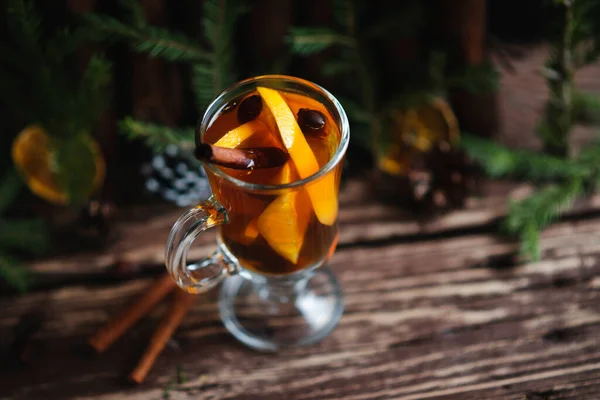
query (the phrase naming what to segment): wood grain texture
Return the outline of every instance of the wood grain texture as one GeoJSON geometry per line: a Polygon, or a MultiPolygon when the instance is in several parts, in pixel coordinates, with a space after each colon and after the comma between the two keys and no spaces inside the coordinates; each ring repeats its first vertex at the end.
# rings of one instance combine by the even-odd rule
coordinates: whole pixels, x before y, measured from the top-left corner
{"type": "Polygon", "coordinates": [[[49,315],[45,326],[34,336],[44,345],[41,354],[24,370],[7,363],[0,376],[0,387],[14,400],[36,398],[119,399],[160,399],[170,380],[176,380],[178,366],[189,381],[172,387],[172,399],[456,399],[518,399],[528,392],[555,393],[549,399],[593,399],[600,394],[600,381],[593,379],[600,371],[600,336],[596,333],[600,325],[600,219],[593,219],[555,225],[544,234],[542,263],[514,266],[509,259],[516,247],[491,235],[479,234],[393,245],[367,244],[340,249],[330,262],[345,291],[346,310],[340,324],[331,336],[313,347],[289,350],[275,355],[254,352],[237,343],[222,327],[216,307],[216,292],[201,296],[141,388],[129,388],[120,381],[130,371],[162,313],[159,307],[100,357],[84,356],[80,349],[89,335],[149,282],[146,278],[116,284],[80,285],[33,293],[19,298],[1,300],[0,330],[4,343],[10,343],[11,329],[23,315],[42,306],[49,315]],[[489,268],[490,260],[504,260],[489,268]]]}
{"type": "MultiPolygon", "coordinates": [[[[374,201],[369,185],[363,180],[349,181],[341,194],[339,218],[341,229],[339,243],[343,246],[366,242],[409,239],[417,235],[432,235],[484,227],[493,223],[505,214],[508,198],[517,199],[527,196],[531,189],[529,185],[519,185],[508,182],[488,182],[483,189],[485,196],[468,200],[465,208],[431,218],[418,219],[407,210],[374,201]]],[[[104,249],[91,252],[68,254],[32,262],[29,267],[37,275],[40,282],[59,282],[105,274],[117,263],[140,264],[151,270],[161,269],[164,262],[164,250],[170,229],[184,209],[166,206],[147,206],[121,210],[121,215],[126,216],[116,223],[117,240],[104,249]]],[[[214,250],[216,231],[212,230],[202,234],[196,240],[189,254],[190,259],[205,257],[214,250]]],[[[579,201],[567,215],[574,215],[584,212],[600,211],[600,194],[579,201]]]]}
{"type": "MultiPolygon", "coordinates": [[[[117,227],[119,239],[102,252],[90,252],[31,262],[30,268],[43,284],[25,296],[0,298],[0,399],[78,399],[82,400],[161,399],[288,399],[515,400],[519,399],[588,400],[600,398],[600,230],[600,197],[589,198],[575,206],[571,219],[552,226],[542,234],[543,261],[519,266],[515,261],[516,244],[495,236],[491,225],[504,214],[507,197],[520,198],[531,188],[507,182],[486,183],[482,197],[470,198],[465,209],[422,221],[407,212],[375,201],[367,182],[350,180],[342,191],[340,208],[341,244],[330,262],[344,289],[346,310],[335,332],[317,345],[270,354],[257,353],[241,345],[228,334],[220,320],[216,304],[217,290],[200,296],[144,382],[136,388],[125,383],[167,307],[166,300],[99,356],[86,351],[86,340],[150,283],[154,273],[163,271],[163,253],[169,229],[183,210],[166,207],[141,207],[123,210],[117,227]],[[109,279],[112,266],[120,262],[142,264],[145,273],[109,279]],[[41,314],[43,323],[23,342],[23,322],[41,314]],[[30,356],[15,357],[15,339],[30,356]]],[[[528,58],[517,63],[517,75],[504,75],[500,99],[503,110],[503,140],[510,145],[535,148],[539,143],[531,132],[546,96],[543,80],[536,74],[545,54],[543,49],[532,51],[528,58]]],[[[577,81],[590,90],[600,91],[599,67],[583,70],[577,81]]],[[[191,257],[204,256],[214,248],[214,232],[200,236],[191,257]]],[[[573,140],[582,144],[593,135],[589,128],[577,128],[573,140]]]]}

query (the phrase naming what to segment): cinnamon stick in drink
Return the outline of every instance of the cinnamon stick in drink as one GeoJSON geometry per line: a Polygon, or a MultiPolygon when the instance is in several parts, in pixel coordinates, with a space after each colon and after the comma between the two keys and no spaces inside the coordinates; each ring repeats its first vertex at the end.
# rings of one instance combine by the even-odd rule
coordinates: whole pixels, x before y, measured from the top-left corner
{"type": "Polygon", "coordinates": [[[177,289],[171,304],[160,323],[151,337],[149,345],[136,367],[129,376],[130,380],[139,384],[143,382],[158,356],[193,304],[197,296],[177,289]]]}
{"type": "Polygon", "coordinates": [[[100,329],[90,338],[88,342],[98,353],[102,353],[116,340],[142,317],[146,314],[162,299],[176,287],[175,283],[169,274],[165,273],[162,277],[152,283],[149,287],[145,289],[142,295],[100,329]]]}
{"type": "Polygon", "coordinates": [[[286,163],[289,159],[289,154],[285,151],[276,147],[259,147],[243,149],[229,148],[221,147],[206,143],[200,143],[195,150],[195,157],[199,160],[234,169],[242,169],[246,170],[279,167],[286,163]]]}

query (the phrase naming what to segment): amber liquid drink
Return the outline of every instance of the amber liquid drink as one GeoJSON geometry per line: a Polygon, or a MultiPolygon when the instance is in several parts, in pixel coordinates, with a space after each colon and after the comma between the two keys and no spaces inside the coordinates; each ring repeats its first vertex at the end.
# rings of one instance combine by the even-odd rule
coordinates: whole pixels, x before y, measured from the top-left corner
{"type": "MultiPolygon", "coordinates": [[[[276,275],[287,274],[315,265],[320,265],[333,253],[337,240],[338,231],[336,222],[337,204],[337,189],[339,185],[340,169],[339,165],[315,183],[272,193],[258,193],[245,190],[212,174],[209,177],[214,195],[227,211],[230,222],[220,226],[221,240],[238,259],[242,266],[259,273],[276,275]],[[321,216],[316,214],[313,202],[317,202],[321,216]]],[[[261,88],[227,104],[217,114],[207,129],[202,141],[212,144],[240,148],[254,148],[264,146],[274,146],[288,152],[296,152],[295,158],[316,172],[325,166],[335,153],[340,141],[340,132],[329,112],[324,105],[306,95],[286,91],[261,88]],[[291,150],[287,149],[283,138],[293,136],[291,150]],[[284,110],[274,117],[272,108],[284,110]],[[291,132],[280,132],[283,128],[291,132]]],[[[279,185],[292,183],[302,179],[293,156],[283,166],[255,169],[235,169],[217,166],[227,175],[249,183],[268,185],[279,185]]]]}
{"type": "Polygon", "coordinates": [[[263,76],[242,81],[223,92],[208,107],[197,132],[195,155],[204,165],[212,190],[211,198],[186,212],[176,221],[171,231],[166,250],[166,267],[179,286],[190,293],[201,293],[223,281],[219,304],[222,320],[229,331],[242,342],[257,349],[274,350],[286,346],[312,343],[328,335],[340,319],[343,309],[342,293],[334,274],[325,265],[334,252],[338,239],[338,192],[343,161],[349,140],[349,129],[346,115],[337,100],[326,90],[310,82],[287,76],[263,76]],[[188,250],[200,232],[212,227],[218,228],[218,244],[216,252],[210,257],[191,263],[187,260],[188,250]]]}

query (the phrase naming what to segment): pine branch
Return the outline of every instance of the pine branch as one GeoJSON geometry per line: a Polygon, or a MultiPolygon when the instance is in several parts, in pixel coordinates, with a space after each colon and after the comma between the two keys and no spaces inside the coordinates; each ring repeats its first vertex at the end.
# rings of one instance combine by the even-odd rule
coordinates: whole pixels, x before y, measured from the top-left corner
{"type": "Polygon", "coordinates": [[[134,28],[139,29],[143,29],[147,27],[148,23],[143,9],[140,4],[138,0],[120,0],[121,6],[126,10],[129,15],[129,20],[132,24],[134,28]]]}
{"type": "Polygon", "coordinates": [[[212,100],[216,94],[216,89],[213,81],[214,67],[205,65],[200,63],[197,63],[192,66],[191,77],[191,81],[198,110],[204,110],[212,100]]]}
{"type": "Polygon", "coordinates": [[[575,161],[577,163],[596,169],[595,173],[599,173],[597,172],[600,171],[600,140],[598,139],[593,142],[585,146],[577,157],[575,161]]]}
{"type": "MultiPolygon", "coordinates": [[[[25,111],[18,114],[36,114],[35,110],[49,109],[47,115],[55,115],[59,112],[56,99],[63,93],[58,94],[52,89],[55,84],[55,80],[43,52],[41,42],[43,35],[42,19],[36,8],[33,1],[25,0],[9,0],[7,7],[7,24],[9,35],[4,42],[2,52],[11,55],[1,62],[8,68],[6,82],[2,82],[3,95],[8,97],[8,104],[12,103],[9,97],[14,96],[18,98],[22,91],[25,104],[20,104],[20,109],[25,111]],[[13,90],[16,85],[19,90],[13,90]]],[[[38,111],[37,117],[41,119],[38,111]]]]}
{"type": "Polygon", "coordinates": [[[16,259],[7,256],[0,253],[0,276],[10,285],[22,293],[26,292],[30,283],[31,277],[29,271],[24,268],[16,259]]]}
{"type": "Polygon", "coordinates": [[[471,158],[479,163],[490,177],[495,178],[511,177],[536,181],[543,181],[582,178],[589,176],[590,172],[589,168],[572,162],[568,160],[540,153],[522,150],[509,149],[498,143],[462,133],[461,138],[461,146],[471,158]]]}
{"type": "MultiPolygon", "coordinates": [[[[44,125],[49,129],[54,127],[60,122],[74,117],[72,105],[77,103],[72,97],[71,87],[68,80],[64,79],[64,66],[61,62],[67,52],[74,49],[79,36],[65,29],[52,36],[42,33],[42,21],[32,1],[10,0],[8,23],[11,35],[2,43],[2,52],[12,55],[1,62],[6,79],[1,84],[3,102],[29,121],[34,120],[44,125]]],[[[58,135],[65,135],[64,129],[57,128],[52,133],[58,135]]]]}
{"type": "Polygon", "coordinates": [[[26,48],[37,48],[42,36],[42,19],[36,9],[33,1],[27,0],[9,0],[7,5],[8,25],[11,38],[19,42],[26,48]]]}
{"type": "Polygon", "coordinates": [[[291,46],[291,51],[296,54],[305,55],[315,54],[335,45],[339,45],[352,47],[356,44],[353,39],[347,36],[338,33],[328,28],[312,27],[292,27],[286,39],[291,46]]]}
{"type": "Polygon", "coordinates": [[[92,31],[87,27],[78,27],[74,29],[69,27],[65,27],[60,29],[51,37],[47,39],[44,46],[44,55],[45,59],[50,61],[52,65],[58,66],[65,58],[67,56],[74,53],[82,43],[94,37],[92,31]]]}
{"type": "Polygon", "coordinates": [[[4,250],[19,250],[34,254],[39,254],[47,250],[48,246],[48,239],[43,222],[39,220],[29,220],[23,219],[21,220],[0,220],[0,248],[4,250]]]}
{"type": "Polygon", "coordinates": [[[119,127],[121,132],[131,139],[143,139],[146,144],[158,152],[164,151],[167,146],[173,144],[182,147],[187,147],[192,148],[194,145],[194,138],[195,132],[193,128],[179,129],[170,128],[165,126],[138,121],[129,116],[120,122],[119,127]]]}
{"type": "Polygon", "coordinates": [[[17,196],[22,186],[22,181],[18,174],[12,169],[11,169],[5,173],[0,182],[0,215],[7,210],[17,196]]]}
{"type": "Polygon", "coordinates": [[[541,257],[540,243],[540,235],[538,230],[535,224],[527,224],[519,234],[520,246],[520,255],[526,259],[528,258],[534,261],[538,261],[541,257]]]}
{"type": "Polygon", "coordinates": [[[600,38],[597,38],[586,46],[581,50],[575,51],[574,60],[574,64],[576,68],[580,68],[597,62],[600,57],[600,38]]]}
{"type": "Polygon", "coordinates": [[[212,57],[183,34],[169,31],[163,28],[147,26],[143,28],[129,27],[113,17],[90,13],[83,16],[88,24],[96,30],[97,35],[96,40],[106,40],[113,36],[128,40],[131,45],[139,52],[147,53],[152,57],[160,57],[170,61],[177,61],[184,60],[188,61],[201,60],[212,60],[212,57]]]}
{"type": "Polygon", "coordinates": [[[513,202],[509,207],[509,212],[503,224],[503,229],[508,233],[520,236],[523,252],[535,260],[539,260],[539,243],[538,245],[539,238],[536,232],[541,230],[548,225],[553,222],[575,201],[578,196],[582,194],[584,189],[582,180],[577,177],[559,185],[550,185],[538,191],[524,200],[519,202],[513,202]]]}
{"type": "Polygon", "coordinates": [[[112,77],[111,72],[111,62],[98,55],[93,55],[89,61],[79,84],[79,92],[77,98],[78,104],[82,105],[79,109],[77,118],[80,119],[82,129],[87,129],[95,125],[108,104],[109,98],[107,89],[112,77]]]}
{"type": "Polygon", "coordinates": [[[575,19],[574,15],[573,2],[569,0],[560,4],[564,9],[564,18],[560,36],[553,45],[550,56],[546,64],[547,76],[547,84],[550,91],[550,97],[546,105],[542,121],[538,125],[537,133],[544,142],[545,151],[554,155],[565,157],[569,155],[569,136],[572,126],[572,98],[574,74],[575,67],[573,61],[574,38],[573,36],[575,19]]]}
{"type": "Polygon", "coordinates": [[[573,97],[573,102],[572,109],[574,121],[583,124],[600,125],[600,98],[597,94],[575,91],[573,97]]]}
{"type": "Polygon", "coordinates": [[[87,198],[92,191],[96,174],[96,155],[94,154],[90,136],[85,133],[81,133],[55,141],[55,150],[56,172],[57,181],[60,186],[68,195],[69,204],[80,204],[87,198]]]}
{"type": "Polygon", "coordinates": [[[195,89],[198,108],[202,109],[219,93],[234,82],[234,73],[232,64],[234,51],[233,34],[237,20],[244,13],[248,11],[248,7],[238,0],[205,0],[204,5],[204,33],[214,55],[212,63],[204,65],[194,65],[192,73],[193,84],[195,89]]]}

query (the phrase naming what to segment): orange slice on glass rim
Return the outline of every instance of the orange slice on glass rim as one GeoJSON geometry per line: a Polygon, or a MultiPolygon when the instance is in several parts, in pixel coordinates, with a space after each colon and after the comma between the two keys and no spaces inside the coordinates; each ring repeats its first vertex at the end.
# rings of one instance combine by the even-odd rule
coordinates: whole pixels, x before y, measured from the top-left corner
{"type": "MultiPolygon", "coordinates": [[[[276,90],[264,87],[256,87],[275,121],[282,142],[288,151],[291,159],[301,179],[307,178],[319,170],[319,164],[298,124],[292,111],[280,93],[276,90]]],[[[337,219],[338,205],[335,183],[335,175],[331,173],[308,185],[306,189],[316,215],[319,221],[325,225],[333,225],[337,219]]]]}

